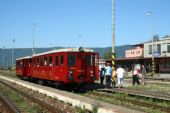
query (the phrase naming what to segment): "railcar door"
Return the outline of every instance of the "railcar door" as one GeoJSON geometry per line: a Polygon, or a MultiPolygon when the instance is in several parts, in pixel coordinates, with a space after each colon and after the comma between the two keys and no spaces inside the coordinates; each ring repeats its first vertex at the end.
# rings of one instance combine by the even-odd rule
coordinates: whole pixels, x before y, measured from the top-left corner
{"type": "Polygon", "coordinates": [[[85,59],[87,68],[87,74],[89,81],[91,81],[95,80],[95,76],[94,78],[95,74],[95,58],[94,54],[90,53],[88,53],[85,55],[85,59]]]}
{"type": "Polygon", "coordinates": [[[66,76],[65,71],[66,70],[65,67],[66,69],[64,62],[65,62],[64,59],[64,54],[56,54],[55,57],[55,65],[53,70],[54,70],[53,74],[54,72],[54,78],[56,81],[65,82],[65,74],[66,76]]]}
{"type": "Polygon", "coordinates": [[[23,74],[24,76],[28,76],[28,59],[24,59],[23,64],[23,74]]]}
{"type": "Polygon", "coordinates": [[[81,83],[82,81],[83,83],[83,80],[87,78],[87,70],[86,66],[85,57],[83,53],[79,53],[77,54],[76,67],[76,71],[77,69],[76,73],[77,77],[75,77],[79,80],[77,81],[81,83]]]}

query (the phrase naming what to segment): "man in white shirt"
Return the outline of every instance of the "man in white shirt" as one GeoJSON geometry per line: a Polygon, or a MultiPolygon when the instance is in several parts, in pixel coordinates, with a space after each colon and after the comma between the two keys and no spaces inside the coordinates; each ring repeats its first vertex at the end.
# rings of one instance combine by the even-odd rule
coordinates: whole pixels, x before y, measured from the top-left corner
{"type": "Polygon", "coordinates": [[[118,66],[117,73],[118,82],[119,88],[121,87],[122,89],[123,83],[124,74],[125,72],[123,68],[120,67],[122,66],[118,66]]]}

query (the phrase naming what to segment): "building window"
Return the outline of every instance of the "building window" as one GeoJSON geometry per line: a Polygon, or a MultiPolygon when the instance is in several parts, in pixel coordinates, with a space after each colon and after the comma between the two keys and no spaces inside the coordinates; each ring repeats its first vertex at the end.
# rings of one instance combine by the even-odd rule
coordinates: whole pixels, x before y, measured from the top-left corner
{"type": "Polygon", "coordinates": [[[170,59],[166,59],[168,60],[164,60],[163,64],[164,68],[170,68],[170,59]]]}
{"type": "Polygon", "coordinates": [[[161,44],[157,44],[157,52],[160,53],[161,53],[161,44]]]}
{"type": "Polygon", "coordinates": [[[149,45],[149,54],[152,54],[152,45],[149,45]]]}
{"type": "Polygon", "coordinates": [[[167,52],[170,53],[170,45],[167,45],[167,52]]]}

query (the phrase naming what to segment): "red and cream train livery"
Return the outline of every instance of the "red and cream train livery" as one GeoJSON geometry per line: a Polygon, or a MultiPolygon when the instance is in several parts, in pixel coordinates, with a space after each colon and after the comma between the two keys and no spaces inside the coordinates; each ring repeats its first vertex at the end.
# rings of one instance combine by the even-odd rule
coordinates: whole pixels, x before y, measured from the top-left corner
{"type": "Polygon", "coordinates": [[[36,54],[32,55],[34,56],[29,56],[16,59],[16,73],[19,77],[23,78],[25,77],[32,78],[38,80],[43,80],[68,84],[69,83],[77,83],[75,84],[84,83],[91,83],[95,81],[93,80],[98,80],[98,60],[99,56],[98,53],[92,52],[94,51],[90,49],[76,48],[67,48],[69,49],[64,49],[54,50],[47,52],[36,54]]]}

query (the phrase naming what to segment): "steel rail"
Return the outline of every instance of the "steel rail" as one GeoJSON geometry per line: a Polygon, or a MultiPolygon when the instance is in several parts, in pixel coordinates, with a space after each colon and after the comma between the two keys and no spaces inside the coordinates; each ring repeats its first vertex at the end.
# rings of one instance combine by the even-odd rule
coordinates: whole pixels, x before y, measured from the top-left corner
{"type": "Polygon", "coordinates": [[[0,80],[1,83],[7,86],[13,90],[19,93],[25,97],[31,100],[33,100],[31,101],[37,103],[48,111],[54,113],[65,113],[65,111],[64,111],[59,108],[54,107],[46,103],[42,100],[38,99],[37,98],[32,96],[32,95],[27,94],[26,92],[22,91],[7,83],[5,83],[5,82],[0,80]]]}
{"type": "Polygon", "coordinates": [[[168,95],[159,94],[143,91],[138,91],[129,89],[125,89],[123,88],[119,89],[115,88],[114,90],[108,89],[98,89],[98,91],[103,91],[113,93],[117,92],[118,93],[125,93],[130,95],[134,95],[138,96],[151,98],[155,99],[160,100],[170,101],[170,96],[168,95]]]}
{"type": "Polygon", "coordinates": [[[95,92],[94,94],[99,96],[100,97],[106,97],[112,99],[113,99],[113,98],[123,102],[125,102],[125,101],[134,105],[138,105],[146,107],[150,108],[148,107],[150,107],[154,109],[157,108],[155,109],[159,109],[168,113],[170,112],[170,107],[166,107],[154,104],[151,104],[146,102],[142,102],[138,100],[126,99],[128,98],[121,97],[117,97],[107,94],[102,94],[103,92],[102,93],[98,92],[95,92]]]}
{"type": "Polygon", "coordinates": [[[127,89],[116,89],[115,92],[122,93],[127,93],[132,95],[141,96],[152,98],[159,100],[161,100],[170,101],[170,96],[169,95],[165,95],[153,93],[144,91],[139,91],[127,89]]]}
{"type": "Polygon", "coordinates": [[[19,113],[18,109],[15,107],[17,106],[15,106],[4,96],[0,93],[0,101],[4,102],[3,103],[4,105],[5,103],[5,105],[8,109],[10,112],[11,113],[19,113]]]}

